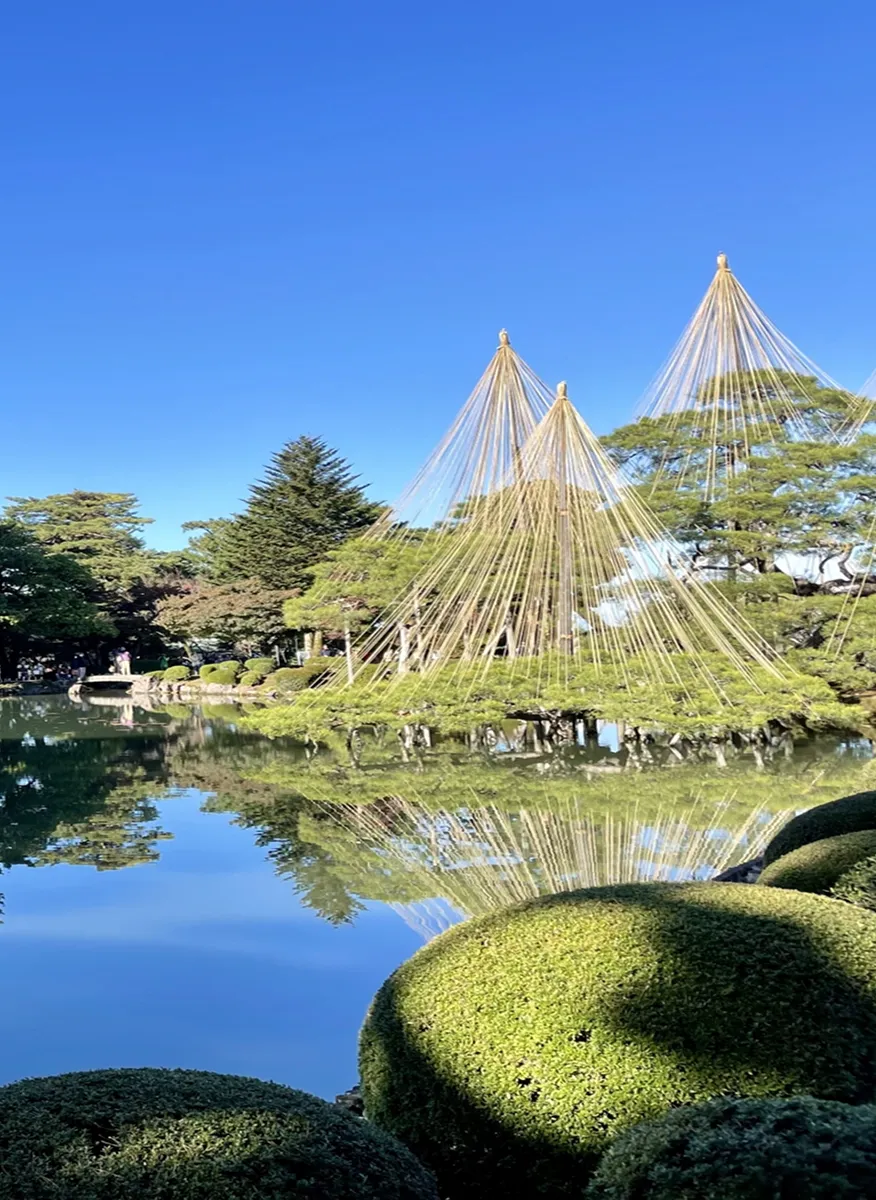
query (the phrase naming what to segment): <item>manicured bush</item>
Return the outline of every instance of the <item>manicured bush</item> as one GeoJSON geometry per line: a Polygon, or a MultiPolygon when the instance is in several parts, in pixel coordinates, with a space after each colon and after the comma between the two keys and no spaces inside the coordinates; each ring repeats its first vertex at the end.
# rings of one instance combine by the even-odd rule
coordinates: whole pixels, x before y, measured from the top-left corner
{"type": "Polygon", "coordinates": [[[358,1118],[305,1093],[259,1080],[187,1070],[138,1069],[93,1071],[24,1081],[0,1088],[0,1141],[3,1151],[1,1175],[15,1200],[45,1200],[50,1196],[73,1200],[274,1200],[296,1197],[318,1200],[438,1200],[428,1174],[405,1149],[358,1118]]]}
{"type": "Polygon", "coordinates": [[[764,853],[764,862],[769,864],[803,845],[826,838],[867,829],[876,829],[876,791],[868,791],[844,797],[830,803],[818,806],[798,815],[785,825],[768,845],[764,853]]]}
{"type": "Polygon", "coordinates": [[[239,678],[239,685],[245,687],[253,687],[259,684],[263,677],[258,671],[247,670],[239,678]]]}
{"type": "Polygon", "coordinates": [[[275,663],[272,657],[257,657],[246,660],[244,664],[247,671],[256,673],[260,678],[264,678],[275,669],[275,663]]]}
{"type": "Polygon", "coordinates": [[[332,666],[331,660],[324,658],[315,658],[306,661],[300,667],[292,668],[287,667],[278,669],[266,677],[265,683],[268,688],[279,691],[289,693],[303,690],[319,681],[332,666]]]}
{"type": "Polygon", "coordinates": [[[860,1103],[876,1100],[876,923],[868,913],[819,897],[781,889],[711,883],[626,885],[541,898],[455,927],[418,952],[383,985],[372,1005],[361,1035],[360,1066],[367,1117],[405,1142],[437,1174],[440,1192],[459,1198],[492,1195],[580,1196],[588,1173],[609,1143],[625,1129],[674,1107],[728,1094],[755,1097],[801,1094],[860,1103]]]}
{"type": "Polygon", "coordinates": [[[164,672],[162,676],[163,681],[171,683],[181,682],[190,678],[190,673],[189,668],[183,665],[178,665],[167,668],[164,672]]]}
{"type": "Polygon", "coordinates": [[[147,678],[158,679],[162,679],[164,675],[164,669],[156,669],[145,673],[147,678]]]}
{"type": "Polygon", "coordinates": [[[857,1106],[803,1097],[770,1100],[722,1099],[672,1110],[656,1121],[643,1124],[622,1135],[606,1152],[585,1195],[587,1200],[725,1200],[763,1200],[777,1196],[801,1200],[867,1200],[876,1195],[876,1108],[869,1105],[857,1106]]]}
{"type": "Polygon", "coordinates": [[[204,681],[209,681],[210,676],[219,668],[219,664],[213,663],[209,663],[202,665],[199,669],[199,678],[204,681]]]}
{"type": "Polygon", "coordinates": [[[204,681],[209,684],[215,684],[225,686],[232,686],[237,682],[238,672],[238,668],[236,664],[230,667],[224,665],[220,665],[207,676],[204,681]]]}
{"type": "Polygon", "coordinates": [[[827,894],[841,876],[858,862],[876,853],[876,830],[862,830],[857,832],[836,836],[805,844],[765,867],[758,881],[762,885],[822,894],[827,894]]]}
{"type": "Polygon", "coordinates": [[[830,894],[832,897],[871,911],[876,911],[876,855],[860,861],[842,875],[831,890],[830,894]]]}

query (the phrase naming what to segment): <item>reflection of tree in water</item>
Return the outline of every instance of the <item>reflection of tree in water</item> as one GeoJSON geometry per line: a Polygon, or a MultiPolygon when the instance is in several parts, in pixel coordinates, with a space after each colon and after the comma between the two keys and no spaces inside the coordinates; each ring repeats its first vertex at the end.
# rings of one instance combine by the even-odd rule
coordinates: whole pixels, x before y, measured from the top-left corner
{"type": "Polygon", "coordinates": [[[236,812],[236,824],[253,829],[279,874],[292,880],[303,902],[334,923],[351,920],[368,899],[405,907],[405,917],[431,931],[454,919],[547,892],[632,879],[707,877],[756,853],[788,813],[867,787],[876,767],[853,746],[835,739],[801,745],[797,754],[767,764],[744,758],[724,766],[707,762],[649,769],[602,759],[595,765],[571,755],[531,764],[467,754],[454,745],[400,766],[391,746],[384,757],[356,769],[329,757],[308,762],[273,742],[266,762],[264,741],[234,752],[237,795],[220,752],[212,762],[217,784],[209,810],[236,812]]]}
{"type": "Polygon", "coordinates": [[[4,867],[61,863],[88,865],[104,870],[153,861],[158,857],[156,842],[170,836],[153,825],[158,815],[153,799],[162,795],[163,741],[153,733],[148,736],[118,736],[104,727],[102,737],[93,723],[84,729],[75,710],[38,698],[42,703],[0,704],[0,863],[4,867]]]}

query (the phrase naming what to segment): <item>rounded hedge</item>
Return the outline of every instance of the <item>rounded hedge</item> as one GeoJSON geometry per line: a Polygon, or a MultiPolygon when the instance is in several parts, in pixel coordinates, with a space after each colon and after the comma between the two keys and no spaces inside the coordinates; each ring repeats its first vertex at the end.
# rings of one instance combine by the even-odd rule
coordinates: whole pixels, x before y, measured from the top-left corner
{"type": "Polygon", "coordinates": [[[842,875],[831,890],[830,895],[835,898],[871,911],[876,911],[876,854],[860,861],[842,875]]]}
{"type": "Polygon", "coordinates": [[[261,678],[263,678],[273,671],[275,667],[273,658],[265,656],[247,659],[244,664],[246,671],[256,673],[261,678]]]}
{"type": "Polygon", "coordinates": [[[232,686],[237,683],[238,671],[237,666],[229,667],[220,665],[205,678],[205,683],[226,686],[232,686]]]}
{"type": "Polygon", "coordinates": [[[189,668],[183,665],[176,665],[166,669],[162,674],[163,681],[168,682],[181,682],[189,679],[190,675],[189,668]]]}
{"type": "Polygon", "coordinates": [[[845,872],[862,860],[876,854],[876,830],[862,830],[857,832],[836,836],[805,844],[765,867],[757,883],[768,886],[822,894],[827,894],[845,872]]]}
{"type": "Polygon", "coordinates": [[[46,1200],[49,1196],[72,1200],[279,1200],[293,1197],[332,1200],[438,1200],[434,1185],[424,1169],[404,1147],[356,1117],[303,1092],[253,1079],[188,1070],[132,1069],[85,1072],[23,1081],[0,1088],[0,1177],[14,1185],[15,1200],[46,1200]]]}
{"type": "Polygon", "coordinates": [[[315,658],[307,660],[299,667],[292,668],[288,667],[280,668],[267,676],[265,683],[269,688],[285,692],[294,692],[303,690],[317,682],[330,668],[331,664],[326,658],[315,658]]]}
{"type": "Polygon", "coordinates": [[[258,671],[246,670],[240,677],[238,681],[239,685],[245,687],[253,687],[260,683],[263,677],[258,671]]]}
{"type": "Polygon", "coordinates": [[[765,865],[775,861],[803,845],[830,837],[863,830],[876,829],[876,790],[854,794],[808,810],[795,817],[783,827],[767,846],[764,855],[765,865]]]}
{"type": "Polygon", "coordinates": [[[366,1115],[407,1144],[438,1175],[439,1189],[462,1198],[524,1183],[530,1196],[577,1196],[598,1157],[619,1133],[672,1107],[728,1094],[759,1097],[798,1093],[862,1104],[876,1099],[876,923],[867,912],[792,890],[711,883],[625,885],[541,898],[455,927],[419,951],[387,980],[373,1001],[360,1041],[360,1066],[366,1115]]]}
{"type": "Polygon", "coordinates": [[[876,1195],[876,1106],[857,1106],[805,1097],[787,1099],[755,1100],[725,1098],[672,1110],[657,1121],[645,1123],[622,1135],[605,1153],[585,1195],[586,1200],[698,1200],[762,1200],[766,1197],[792,1197],[796,1200],[866,1200],[876,1195]]]}

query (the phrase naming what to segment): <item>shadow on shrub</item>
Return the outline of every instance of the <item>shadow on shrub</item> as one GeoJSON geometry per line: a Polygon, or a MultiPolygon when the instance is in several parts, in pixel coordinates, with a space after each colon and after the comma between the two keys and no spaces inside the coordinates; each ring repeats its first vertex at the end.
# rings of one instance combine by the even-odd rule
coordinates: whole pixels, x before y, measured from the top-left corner
{"type": "Polygon", "coordinates": [[[757,882],[762,885],[827,895],[840,877],[862,860],[876,854],[876,830],[863,830],[856,832],[827,838],[801,846],[766,866],[757,882]]]}
{"type": "Polygon", "coordinates": [[[857,863],[839,878],[830,893],[834,898],[870,911],[876,911],[876,854],[857,863]]]}
{"type": "Polygon", "coordinates": [[[710,883],[627,885],[544,898],[458,926],[420,951],[388,980],[375,998],[361,1035],[360,1060],[366,1114],[399,1137],[437,1174],[440,1191],[458,1198],[484,1196],[578,1197],[599,1156],[619,1133],[670,1108],[729,1094],[756,1097],[807,1094],[859,1104],[876,1099],[876,924],[868,914],[823,898],[777,889],[710,883]]]}
{"type": "Polygon", "coordinates": [[[401,1145],[364,1122],[306,1093],[254,1079],[185,1070],[137,1069],[86,1072],[24,1081],[0,1088],[0,1179],[10,1200],[129,1200],[273,1200],[296,1197],[324,1200],[438,1200],[430,1176],[401,1145]]]}
{"type": "Polygon", "coordinates": [[[876,1108],[799,1097],[773,1100],[719,1100],[673,1110],[659,1120],[640,1125],[618,1139],[605,1154],[586,1193],[586,1200],[728,1200],[764,1200],[775,1196],[798,1200],[864,1200],[876,1196],[876,1108]]]}
{"type": "Polygon", "coordinates": [[[830,837],[865,830],[876,829],[876,790],[851,795],[808,810],[789,821],[768,844],[764,853],[764,863],[769,864],[801,846],[830,837]]]}

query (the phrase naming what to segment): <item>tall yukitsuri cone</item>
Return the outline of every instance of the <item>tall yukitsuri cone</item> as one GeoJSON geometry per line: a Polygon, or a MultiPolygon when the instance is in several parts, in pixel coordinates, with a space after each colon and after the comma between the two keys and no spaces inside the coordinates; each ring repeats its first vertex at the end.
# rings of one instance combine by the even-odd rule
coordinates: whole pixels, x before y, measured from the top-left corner
{"type": "MultiPolygon", "coordinates": [[[[705,499],[715,499],[723,480],[740,472],[758,445],[794,440],[805,441],[848,440],[857,432],[866,410],[861,398],[841,388],[784,336],[756,304],[729,267],[726,254],[718,254],[716,273],[701,303],[644,400],[640,416],[667,419],[669,427],[678,431],[678,445],[670,432],[666,458],[683,455],[689,446],[691,460],[698,460],[704,445],[708,455],[704,489],[705,499]]],[[[690,484],[687,471],[677,471],[679,487],[690,484]]]]}
{"type": "Polygon", "coordinates": [[[627,487],[560,385],[553,403],[516,456],[510,456],[504,477],[470,503],[462,499],[430,543],[430,555],[415,583],[388,608],[382,621],[358,648],[363,661],[395,660],[397,679],[415,670],[422,678],[435,671],[484,676],[501,660],[542,683],[564,684],[582,661],[630,683],[644,677],[657,685],[684,688],[694,674],[698,684],[720,694],[722,686],[709,661],[714,654],[753,683],[752,665],[774,670],[770,651],[713,589],[687,574],[684,557],[634,491],[627,487]]]}

